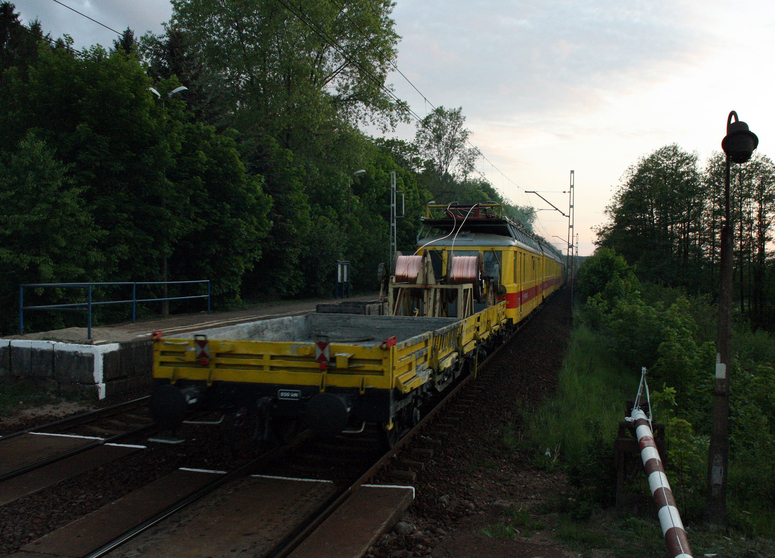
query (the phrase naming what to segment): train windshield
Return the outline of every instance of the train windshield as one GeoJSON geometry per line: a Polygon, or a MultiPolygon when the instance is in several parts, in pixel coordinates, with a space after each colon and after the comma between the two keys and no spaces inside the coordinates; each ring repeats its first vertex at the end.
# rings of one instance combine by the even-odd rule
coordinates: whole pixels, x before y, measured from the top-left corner
{"type": "Polygon", "coordinates": [[[501,266],[500,257],[500,253],[493,250],[489,251],[485,251],[483,255],[484,265],[484,274],[494,279],[500,279],[500,272],[501,266]]]}

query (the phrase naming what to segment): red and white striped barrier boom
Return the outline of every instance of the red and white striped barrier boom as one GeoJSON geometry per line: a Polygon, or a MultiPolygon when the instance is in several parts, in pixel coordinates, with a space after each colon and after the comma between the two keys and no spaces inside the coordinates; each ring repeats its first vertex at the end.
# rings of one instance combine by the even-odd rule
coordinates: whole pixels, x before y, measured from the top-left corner
{"type": "Polygon", "coordinates": [[[682,523],[668,480],[664,472],[664,468],[657,449],[649,420],[645,413],[638,408],[634,408],[631,415],[631,419],[634,423],[642,460],[652,494],[658,509],[658,515],[670,558],[693,558],[689,544],[687,535],[682,523]]]}

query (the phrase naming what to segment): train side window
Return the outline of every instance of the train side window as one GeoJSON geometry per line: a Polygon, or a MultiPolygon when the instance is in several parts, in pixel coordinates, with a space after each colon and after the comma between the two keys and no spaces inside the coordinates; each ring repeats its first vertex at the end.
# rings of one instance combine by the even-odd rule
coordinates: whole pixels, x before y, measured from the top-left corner
{"type": "Polygon", "coordinates": [[[513,253],[512,251],[513,261],[513,282],[516,283],[518,282],[518,261],[519,253],[515,251],[513,253]]]}

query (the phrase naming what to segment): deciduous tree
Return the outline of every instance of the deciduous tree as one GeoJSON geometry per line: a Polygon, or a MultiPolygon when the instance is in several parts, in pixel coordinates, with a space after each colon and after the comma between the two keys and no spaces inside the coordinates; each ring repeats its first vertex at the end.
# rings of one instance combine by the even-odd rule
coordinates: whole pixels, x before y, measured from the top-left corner
{"type": "Polygon", "coordinates": [[[331,122],[338,121],[354,124],[373,121],[389,126],[403,116],[405,108],[390,95],[386,79],[391,64],[395,59],[398,38],[390,15],[394,4],[389,0],[217,0],[174,0],[171,27],[185,34],[199,50],[229,109],[229,118],[243,131],[253,127],[261,127],[280,140],[282,146],[296,151],[316,140],[320,134],[331,133],[331,122]]]}
{"type": "Polygon", "coordinates": [[[93,277],[92,270],[99,267],[103,259],[96,248],[99,233],[94,226],[92,218],[81,197],[82,191],[68,175],[68,168],[55,158],[54,150],[30,131],[19,143],[17,148],[0,158],[0,329],[9,332],[16,325],[19,284],[27,283],[66,282],[79,281],[93,277]]]}
{"type": "Polygon", "coordinates": [[[425,173],[434,178],[430,185],[431,192],[439,203],[453,201],[450,197],[453,191],[455,182],[465,182],[474,169],[476,161],[481,155],[476,147],[467,147],[471,131],[465,128],[465,118],[462,114],[462,107],[448,110],[441,106],[435,109],[418,124],[414,142],[420,157],[425,166],[425,173]]]}
{"type": "Polygon", "coordinates": [[[698,277],[702,262],[700,218],[704,195],[701,185],[701,176],[697,167],[697,155],[685,151],[674,144],[662,148],[645,157],[627,170],[621,186],[606,211],[611,221],[598,231],[600,245],[612,247],[630,262],[636,263],[641,272],[656,280],[662,280],[670,284],[693,284],[698,277]]]}

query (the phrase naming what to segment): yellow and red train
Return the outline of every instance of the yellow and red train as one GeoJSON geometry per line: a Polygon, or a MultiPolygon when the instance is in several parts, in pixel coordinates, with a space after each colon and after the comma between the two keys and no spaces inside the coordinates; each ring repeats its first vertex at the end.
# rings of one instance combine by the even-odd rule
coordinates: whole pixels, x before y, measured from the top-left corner
{"type": "MultiPolygon", "coordinates": [[[[502,205],[489,203],[473,204],[453,204],[444,205],[428,204],[414,258],[428,258],[432,267],[433,280],[424,283],[454,284],[473,282],[477,303],[472,307],[476,311],[506,301],[506,318],[514,325],[535,309],[564,282],[565,268],[562,254],[552,245],[528,231],[504,215],[502,205]],[[461,259],[468,260],[459,266],[453,265],[461,259]],[[456,274],[456,267],[464,271],[456,274]],[[440,282],[434,278],[447,278],[440,282]],[[476,264],[470,258],[478,258],[476,264]]],[[[390,304],[391,312],[396,315],[408,315],[413,314],[436,315],[436,312],[426,312],[407,305],[407,299],[398,293],[390,304]]],[[[394,291],[412,280],[401,273],[410,262],[403,263],[406,257],[399,257],[391,284],[394,291]]],[[[459,308],[452,308],[460,315],[459,308]]]]}
{"type": "Polygon", "coordinates": [[[321,435],[334,435],[348,429],[359,429],[368,422],[380,424],[392,441],[419,420],[421,405],[474,368],[481,357],[503,342],[518,324],[562,284],[565,275],[562,255],[553,247],[504,216],[498,204],[429,205],[415,255],[397,257],[386,290],[389,315],[314,314],[268,320],[197,332],[189,337],[155,339],[153,373],[157,384],[150,402],[156,421],[173,427],[182,420],[187,408],[195,402],[239,411],[241,416],[253,416],[258,424],[253,430],[258,437],[270,436],[272,429],[302,420],[321,435]]]}

